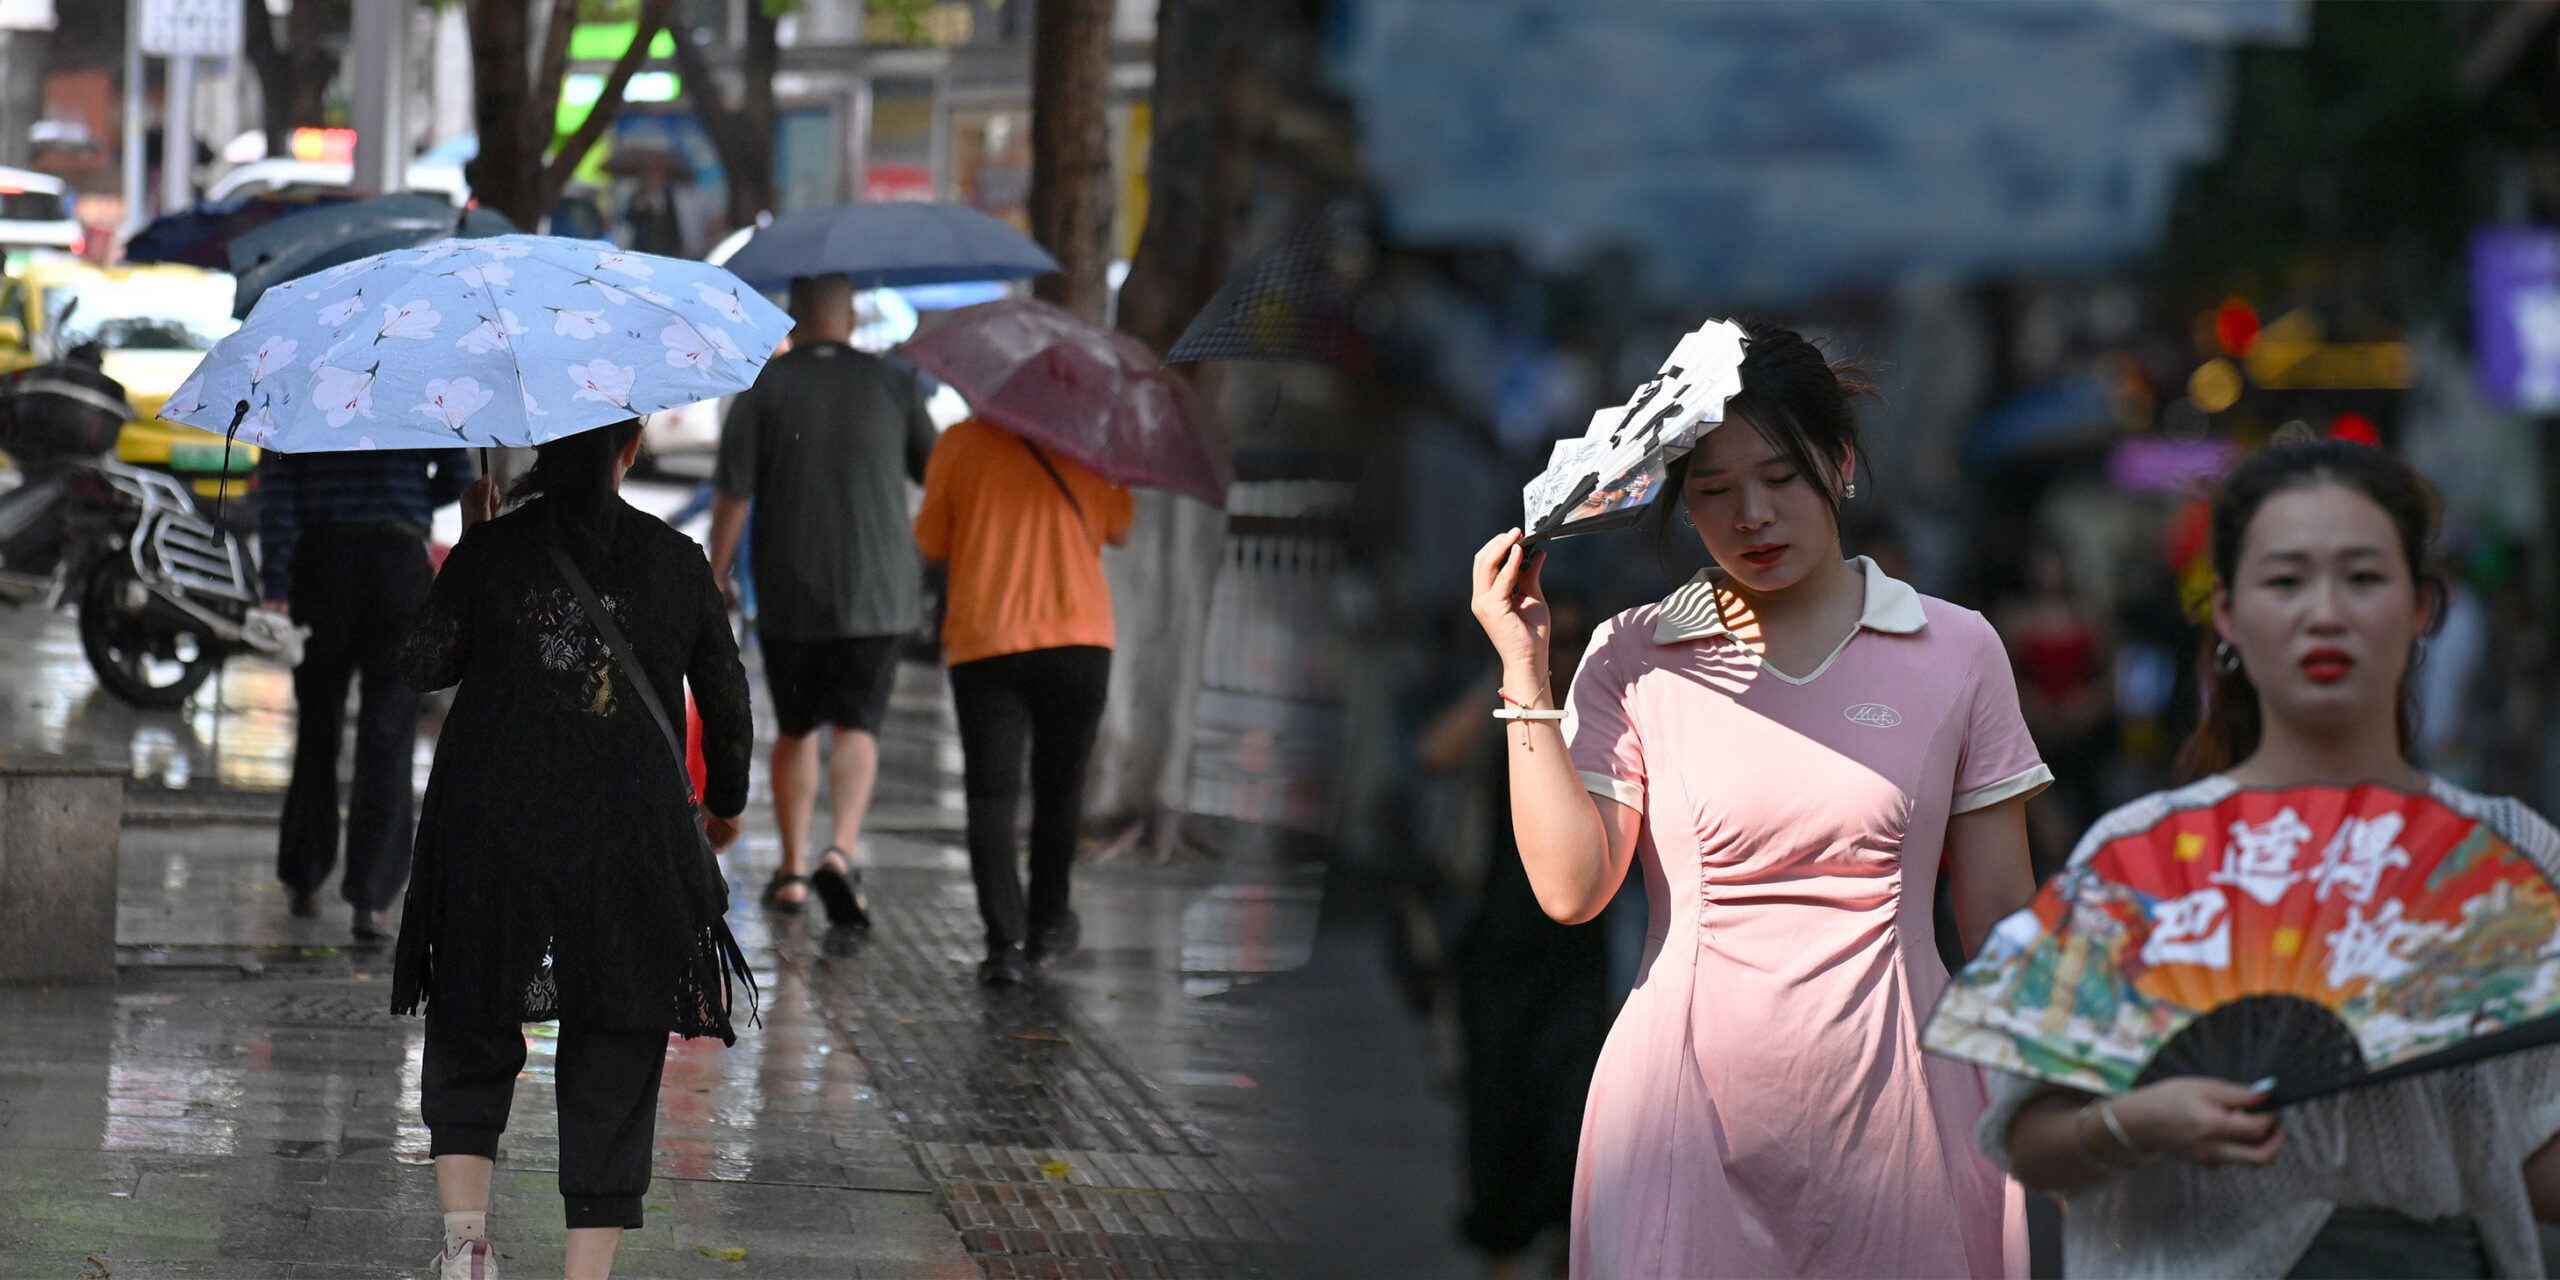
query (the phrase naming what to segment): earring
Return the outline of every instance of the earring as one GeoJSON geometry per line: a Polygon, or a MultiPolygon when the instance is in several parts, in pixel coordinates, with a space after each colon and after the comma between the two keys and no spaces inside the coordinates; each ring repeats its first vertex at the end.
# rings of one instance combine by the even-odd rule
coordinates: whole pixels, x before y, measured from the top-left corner
{"type": "Polygon", "coordinates": [[[1857,485],[1853,482],[1849,482],[1844,487],[1844,499],[1855,499],[1857,495],[1857,485]]]}
{"type": "Polygon", "coordinates": [[[2217,641],[2215,652],[2215,664],[2218,671],[2227,674],[2239,671],[2240,663],[2235,652],[2227,641],[2217,641]]]}
{"type": "Polygon", "coordinates": [[[2428,639],[2422,635],[2413,641],[2412,653],[2409,666],[2413,670],[2423,665],[2426,659],[2428,646],[2428,639]]]}
{"type": "Polygon", "coordinates": [[[1684,527],[1694,530],[1696,526],[1690,511],[1684,502],[1677,505],[1676,510],[1676,520],[1684,527]]]}

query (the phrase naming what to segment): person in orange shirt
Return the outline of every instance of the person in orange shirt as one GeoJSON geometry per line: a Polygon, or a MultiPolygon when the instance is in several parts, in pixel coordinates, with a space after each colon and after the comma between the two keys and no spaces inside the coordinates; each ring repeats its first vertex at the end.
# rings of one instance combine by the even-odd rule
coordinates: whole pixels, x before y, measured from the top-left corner
{"type": "Polygon", "coordinates": [[[1103,711],[1116,632],[1100,548],[1125,542],[1136,515],[1132,496],[1084,466],[1010,431],[973,418],[954,425],[940,437],[927,464],[914,537],[924,557],[949,565],[943,640],[964,754],[968,848],[989,951],[979,978],[990,987],[1021,983],[1033,966],[1074,949],[1081,930],[1068,899],[1087,765],[1103,711]],[[1024,788],[1026,746],[1032,807],[1028,898],[1017,872],[1016,822],[1024,788]]]}

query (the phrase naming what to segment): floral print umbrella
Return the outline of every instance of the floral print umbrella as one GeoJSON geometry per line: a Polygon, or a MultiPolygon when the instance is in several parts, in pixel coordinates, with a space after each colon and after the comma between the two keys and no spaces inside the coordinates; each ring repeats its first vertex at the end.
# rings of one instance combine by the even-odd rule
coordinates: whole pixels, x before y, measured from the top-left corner
{"type": "Polygon", "coordinates": [[[738,392],[749,385],[791,325],[785,314],[725,270],[697,262],[621,251],[609,243],[532,234],[444,240],[364,258],[270,288],[238,330],[218,344],[168,400],[162,416],[282,452],[404,448],[529,446],[652,412],[738,392]]]}

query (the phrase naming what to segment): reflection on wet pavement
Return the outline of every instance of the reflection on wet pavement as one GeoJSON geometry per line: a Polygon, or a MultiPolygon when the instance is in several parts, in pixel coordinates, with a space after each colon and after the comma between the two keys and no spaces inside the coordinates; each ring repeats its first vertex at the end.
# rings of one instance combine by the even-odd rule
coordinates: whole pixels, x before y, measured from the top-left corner
{"type": "MultiPolygon", "coordinates": [[[[1416,1036],[1377,980],[1365,940],[1322,942],[1320,869],[1279,861],[1080,868],[1076,888],[1086,943],[1030,991],[989,995],[973,983],[980,929],[962,850],[961,764],[942,673],[914,663],[900,670],[865,857],[880,925],[867,939],[829,938],[818,918],[767,916],[752,901],[777,857],[761,763],[746,838],[725,858],[734,925],[764,987],[762,1021],[726,1050],[711,1040],[671,1043],[646,1228],[625,1243],[626,1275],[1253,1275],[1450,1272],[1446,1110],[1427,1093],[1416,1036]],[[1384,1106],[1345,1124],[1343,1107],[1384,1106]]],[[[97,991],[1,990],[0,1258],[40,1274],[407,1275],[432,1251],[438,1223],[417,1101],[423,1026],[387,1013],[388,951],[352,945],[333,891],[320,919],[293,919],[273,878],[273,823],[202,820],[226,811],[269,814],[289,775],[293,722],[289,672],[242,657],[179,712],[137,712],[95,691],[69,616],[0,610],[0,742],[129,763],[131,813],[120,856],[118,985],[97,991]]],[[[500,1169],[494,1223],[516,1274],[559,1268],[552,1027],[535,1026],[500,1169]]],[[[433,754],[433,706],[416,755],[421,786],[433,754]]]]}

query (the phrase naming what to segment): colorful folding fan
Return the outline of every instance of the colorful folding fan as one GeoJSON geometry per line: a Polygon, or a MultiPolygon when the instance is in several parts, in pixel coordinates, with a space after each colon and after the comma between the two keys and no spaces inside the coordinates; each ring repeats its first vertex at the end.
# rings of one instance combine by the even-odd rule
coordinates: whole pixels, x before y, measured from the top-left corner
{"type": "Polygon", "coordinates": [[[2026,907],[1998,925],[1980,956],[1953,978],[1923,1034],[1928,1050],[2076,1088],[2109,1094],[2168,1076],[2200,1073],[2248,1083],[2272,1077],[2275,1105],[2366,1083],[2375,1083],[2560,1039],[2560,899],[2544,872],[2489,823],[2457,813],[2431,797],[2368,785],[2237,792],[2215,804],[2174,811],[2143,832],[2114,840],[2055,877],[2026,907]]]}

